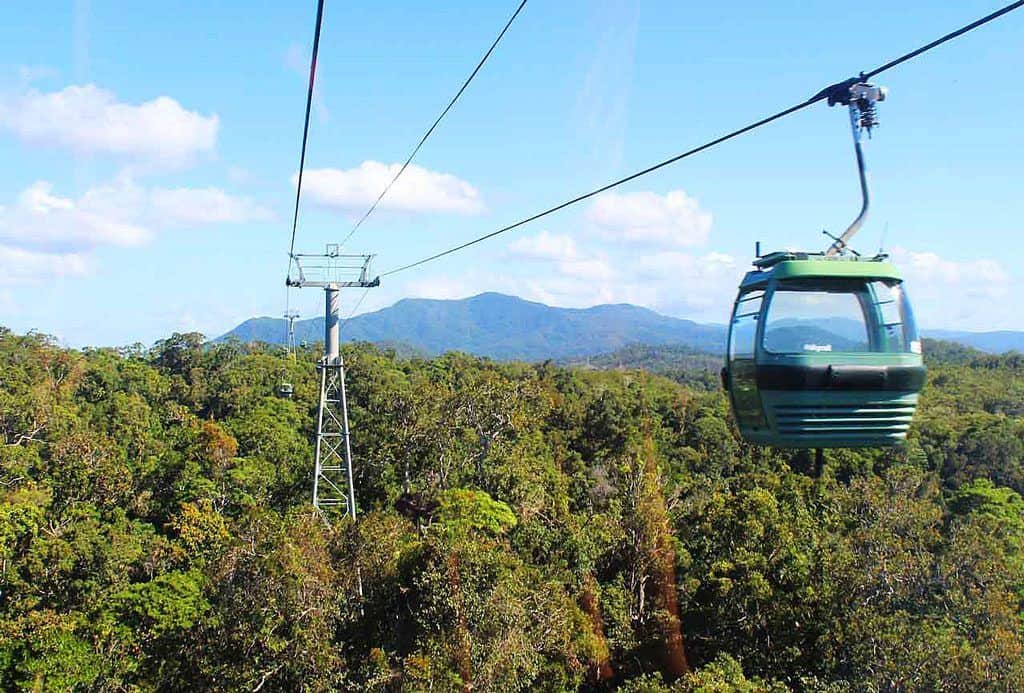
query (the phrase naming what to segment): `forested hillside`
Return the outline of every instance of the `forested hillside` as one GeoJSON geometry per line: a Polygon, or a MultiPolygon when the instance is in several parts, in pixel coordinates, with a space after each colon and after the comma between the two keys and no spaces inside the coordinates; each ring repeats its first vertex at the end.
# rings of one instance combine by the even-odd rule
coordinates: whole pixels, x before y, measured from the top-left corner
{"type": "Polygon", "coordinates": [[[724,396],[644,373],[493,362],[459,354],[407,360],[367,345],[346,346],[361,520],[327,525],[309,509],[316,384],[312,350],[293,363],[280,352],[223,344],[205,348],[199,335],[176,335],[147,349],[67,351],[41,335],[0,334],[0,690],[302,690],[967,691],[1024,689],[1024,417],[1024,359],[949,350],[933,365],[910,443],[901,451],[831,451],[822,478],[811,477],[808,455],[744,446],[735,435],[724,396]],[[294,400],[274,395],[283,376],[295,385],[294,400]]]}
{"type": "Polygon", "coordinates": [[[569,362],[568,365],[579,368],[603,370],[640,370],[666,377],[699,390],[713,390],[719,388],[721,381],[719,373],[723,365],[722,354],[699,350],[683,345],[662,345],[634,344],[612,352],[569,362]]]}

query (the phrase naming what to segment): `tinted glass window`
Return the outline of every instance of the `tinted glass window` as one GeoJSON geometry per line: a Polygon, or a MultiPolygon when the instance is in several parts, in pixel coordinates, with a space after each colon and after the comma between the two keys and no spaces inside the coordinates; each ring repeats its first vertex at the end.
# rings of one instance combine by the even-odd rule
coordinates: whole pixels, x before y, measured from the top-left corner
{"type": "Polygon", "coordinates": [[[920,343],[910,303],[900,282],[888,280],[836,279],[782,282],[773,294],[766,316],[763,344],[767,350],[776,353],[878,352],[885,353],[911,352],[920,354],[920,343]]]}
{"type": "Polygon", "coordinates": [[[834,288],[822,285],[806,287],[780,287],[773,295],[767,312],[764,339],[765,349],[776,353],[804,353],[868,351],[870,340],[862,301],[866,294],[866,286],[843,282],[834,288]]]}
{"type": "Polygon", "coordinates": [[[880,320],[880,339],[875,351],[921,353],[921,347],[913,312],[904,287],[898,282],[877,280],[869,283],[880,320]]]}
{"type": "Polygon", "coordinates": [[[731,327],[729,349],[729,358],[753,358],[755,353],[758,318],[763,298],[763,291],[744,293],[737,300],[731,327]]]}

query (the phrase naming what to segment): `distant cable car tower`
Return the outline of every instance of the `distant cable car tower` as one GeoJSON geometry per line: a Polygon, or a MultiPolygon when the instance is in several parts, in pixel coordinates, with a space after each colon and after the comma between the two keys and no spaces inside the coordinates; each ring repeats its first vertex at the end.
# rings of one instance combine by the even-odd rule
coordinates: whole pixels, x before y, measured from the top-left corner
{"type": "Polygon", "coordinates": [[[284,313],[283,317],[287,320],[287,348],[289,355],[294,362],[295,359],[296,344],[295,339],[295,322],[300,316],[299,312],[290,310],[289,310],[284,313]]]}
{"type": "Polygon", "coordinates": [[[287,278],[288,286],[302,288],[323,288],[325,292],[325,313],[324,354],[317,366],[320,373],[320,392],[318,409],[312,496],[313,505],[327,519],[335,515],[347,515],[354,520],[356,509],[344,365],[340,349],[339,295],[341,288],[369,288],[379,286],[379,277],[369,278],[372,255],[342,255],[339,244],[327,244],[325,254],[293,254],[292,258],[298,274],[298,279],[287,278]]]}
{"type": "MultiPolygon", "coordinates": [[[[287,321],[287,353],[293,364],[296,360],[295,330],[294,323],[301,315],[296,311],[286,310],[284,317],[287,321]]],[[[290,399],[293,396],[294,388],[292,384],[287,378],[287,371],[283,368],[281,381],[278,386],[277,392],[279,397],[290,399]]]]}

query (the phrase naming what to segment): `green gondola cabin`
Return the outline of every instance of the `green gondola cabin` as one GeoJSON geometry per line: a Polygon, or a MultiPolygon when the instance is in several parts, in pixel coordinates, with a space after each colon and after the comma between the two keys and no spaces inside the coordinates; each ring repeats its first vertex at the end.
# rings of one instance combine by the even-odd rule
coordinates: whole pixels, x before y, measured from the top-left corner
{"type": "Polygon", "coordinates": [[[743,280],[733,310],[728,339],[727,365],[722,372],[742,438],[755,444],[810,448],[899,446],[905,439],[925,377],[920,341],[909,300],[897,269],[882,256],[866,258],[780,251],[758,258],[743,280]]]}

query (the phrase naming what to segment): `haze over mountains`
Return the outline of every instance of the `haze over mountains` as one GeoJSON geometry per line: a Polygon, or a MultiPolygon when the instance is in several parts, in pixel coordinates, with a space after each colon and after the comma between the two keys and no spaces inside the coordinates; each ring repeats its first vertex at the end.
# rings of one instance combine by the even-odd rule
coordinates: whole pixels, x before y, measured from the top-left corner
{"type": "MultiPolygon", "coordinates": [[[[404,346],[427,355],[456,350],[504,360],[573,359],[612,352],[630,345],[680,345],[692,349],[720,354],[724,350],[727,328],[721,324],[703,324],[662,315],[649,309],[627,304],[602,305],[584,309],[558,308],[498,293],[485,293],[461,300],[405,299],[388,308],[354,317],[345,324],[342,336],[345,341],[363,341],[404,346]]],[[[925,331],[925,336],[952,341],[989,352],[1024,351],[1024,332],[997,332],[975,333],[942,330],[925,331]]],[[[236,338],[244,342],[258,341],[284,345],[286,338],[286,320],[279,318],[260,317],[247,320],[216,340],[236,338]]],[[[323,339],[323,321],[322,317],[295,322],[296,341],[314,343],[323,339]]]]}

